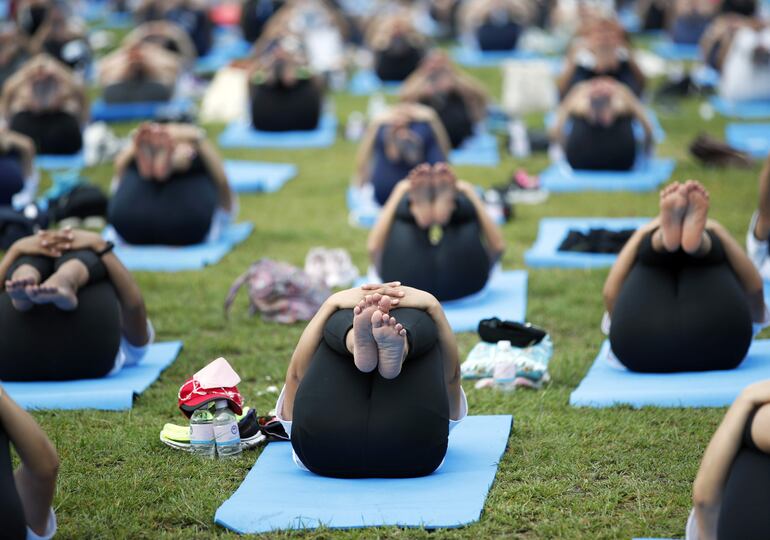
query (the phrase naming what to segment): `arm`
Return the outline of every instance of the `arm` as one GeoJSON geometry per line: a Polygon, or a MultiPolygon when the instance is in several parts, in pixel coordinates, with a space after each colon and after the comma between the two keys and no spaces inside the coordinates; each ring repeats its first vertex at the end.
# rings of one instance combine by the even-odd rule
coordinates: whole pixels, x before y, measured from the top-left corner
{"type": "Polygon", "coordinates": [[[204,139],[198,143],[199,153],[204,163],[216,186],[219,195],[220,205],[226,212],[231,212],[233,204],[233,194],[230,188],[221,158],[210,142],[204,139]]]}
{"type": "Polygon", "coordinates": [[[603,289],[603,296],[606,310],[611,316],[616,299],[627,276],[635,262],[640,243],[645,236],[656,229],[659,225],[659,220],[657,218],[650,223],[638,229],[631,237],[620,252],[616,261],[610,270],[605,282],[603,289]]]}
{"type": "Polygon", "coordinates": [[[59,466],[59,458],[53,445],[32,417],[15,403],[0,386],[0,421],[21,460],[21,464],[14,474],[16,486],[24,511],[26,522],[33,532],[42,536],[45,532],[54,495],[59,466]]]}
{"type": "Polygon", "coordinates": [[[359,147],[356,157],[356,166],[355,173],[352,179],[352,185],[361,187],[370,182],[369,171],[372,165],[372,158],[377,135],[381,126],[385,121],[382,115],[372,121],[368,127],[359,147]]]}
{"type": "Polygon", "coordinates": [[[632,115],[641,123],[645,136],[644,142],[645,148],[649,153],[652,150],[654,143],[653,127],[649,119],[647,112],[642,104],[628,87],[623,84],[619,83],[616,86],[622,100],[626,103],[630,110],[632,115]]]}
{"type": "Polygon", "coordinates": [[[461,413],[460,409],[461,401],[461,378],[460,359],[455,335],[451,328],[440,303],[431,296],[432,300],[427,311],[437,325],[438,339],[444,366],[444,377],[448,395],[450,419],[458,419],[461,413]]]}
{"type": "Polygon", "coordinates": [[[401,180],[394,188],[390,195],[368,237],[367,244],[367,249],[371,261],[379,271],[382,253],[393,223],[395,219],[395,213],[400,202],[405,197],[410,185],[409,180],[401,180]]]}
{"type": "Polygon", "coordinates": [[[59,257],[62,253],[62,242],[55,231],[40,231],[36,234],[25,237],[18,240],[7,250],[0,261],[0,290],[4,290],[5,279],[8,272],[15,261],[19,258],[26,255],[38,255],[48,257],[59,257]]]}
{"type": "Polygon", "coordinates": [[[473,205],[475,209],[490,261],[493,264],[499,260],[505,250],[505,241],[501,230],[489,215],[483,202],[478,195],[474,186],[461,180],[458,184],[458,191],[466,196],[473,205]]]}
{"type": "Polygon", "coordinates": [[[584,98],[587,87],[586,83],[580,83],[571,89],[557,109],[556,117],[549,134],[551,141],[563,146],[565,143],[565,137],[564,130],[567,122],[570,117],[575,111],[580,100],[584,98]]]}
{"type": "Polygon", "coordinates": [[[764,381],[747,386],[727,412],[722,422],[712,438],[705,452],[693,486],[693,502],[698,530],[702,540],[716,540],[716,533],[723,489],[733,461],[741,445],[743,432],[749,416],[754,409],[770,401],[770,381],[764,381]]]}

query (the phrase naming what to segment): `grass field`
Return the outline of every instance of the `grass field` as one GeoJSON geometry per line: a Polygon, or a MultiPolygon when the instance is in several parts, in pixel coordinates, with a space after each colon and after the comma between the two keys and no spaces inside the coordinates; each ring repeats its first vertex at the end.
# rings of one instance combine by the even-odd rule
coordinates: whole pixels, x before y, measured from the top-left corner
{"type": "MultiPolygon", "coordinates": [[[[219,264],[201,271],[172,274],[136,273],[160,340],[184,339],[183,354],[127,412],[61,411],[34,413],[60,452],[62,464],[55,504],[61,538],[202,538],[235,536],[212,523],[215,510],[236,489],[259,455],[248,451],[236,460],[204,462],[166,448],[157,439],[163,423],[185,421],[176,407],[176,391],[184,379],[215,357],[225,356],[242,376],[241,390],[248,403],[263,415],[274,406],[276,395],[263,392],[269,385],[280,385],[292,350],[304,326],[267,324],[247,316],[245,296],[239,299],[229,320],[224,319],[222,305],[231,282],[255,260],[266,256],[302,266],[308,249],[318,245],[347,248],[361,271],[366,268],[365,231],[349,227],[344,194],[353,166],[356,145],[339,139],[333,148],[319,150],[222,152],[227,157],[297,162],[300,174],[277,194],[241,196],[241,218],[255,222],[255,233],[219,264]]],[[[551,331],[556,349],[550,366],[553,382],[540,392],[503,393],[466,386],[472,414],[513,414],[516,422],[480,522],[466,528],[432,532],[386,528],[333,533],[340,538],[420,537],[443,538],[630,538],[634,536],[682,536],[690,504],[691,483],[706,445],[724,410],[630,409],[591,410],[570,408],[567,399],[593,360],[603,337],[598,328],[602,313],[601,287],[607,271],[530,270],[528,319],[551,331]]],[[[712,194],[713,212],[742,242],[747,223],[756,203],[758,170],[705,170],[688,157],[687,146],[700,130],[722,137],[724,120],[701,121],[694,99],[674,111],[657,111],[668,136],[659,153],[679,159],[674,179],[700,178],[712,194]]],[[[504,227],[508,250],[503,260],[504,268],[523,268],[523,252],[534,240],[539,219],[548,216],[648,216],[657,212],[657,193],[590,193],[552,196],[545,205],[516,207],[516,219],[504,227]]],[[[519,161],[506,157],[498,169],[460,167],[462,178],[484,185],[501,182],[518,166],[537,173],[546,165],[545,155],[519,161]]],[[[365,110],[366,99],[335,94],[336,112],[343,121],[351,110],[365,110]]],[[[497,69],[472,70],[497,97],[501,81],[497,69]]],[[[106,187],[112,174],[110,165],[85,170],[86,177],[106,187]]],[[[463,356],[477,340],[470,333],[458,338],[463,356]]],[[[329,530],[275,536],[330,537],[329,530]]],[[[209,126],[209,136],[214,139],[222,126],[209,126]]]]}

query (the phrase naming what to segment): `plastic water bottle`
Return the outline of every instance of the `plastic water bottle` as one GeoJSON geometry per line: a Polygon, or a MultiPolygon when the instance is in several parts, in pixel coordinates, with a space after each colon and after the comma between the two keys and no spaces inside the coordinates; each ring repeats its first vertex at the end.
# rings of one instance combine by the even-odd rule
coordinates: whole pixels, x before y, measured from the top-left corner
{"type": "Polygon", "coordinates": [[[494,354],[494,365],[493,376],[496,388],[509,391],[515,390],[515,381],[517,374],[517,368],[516,355],[513,350],[510,341],[505,340],[503,341],[498,341],[494,354]]]}
{"type": "Polygon", "coordinates": [[[531,147],[526,128],[522,120],[517,118],[509,123],[508,129],[510,140],[510,151],[513,156],[517,158],[525,158],[530,156],[531,152],[531,147]]]}
{"type": "Polygon", "coordinates": [[[370,98],[368,102],[367,109],[367,115],[370,119],[377,116],[387,109],[387,103],[383,94],[379,93],[374,93],[370,98]]]}
{"type": "Polygon", "coordinates": [[[191,452],[195,455],[211,459],[215,457],[216,452],[213,422],[214,417],[209,407],[204,406],[194,411],[190,419],[190,444],[191,452]]]}
{"type": "Polygon", "coordinates": [[[229,408],[227,400],[216,400],[216,410],[213,421],[213,429],[216,441],[216,450],[218,455],[222,458],[236,456],[241,453],[239,428],[235,414],[229,408]]]}

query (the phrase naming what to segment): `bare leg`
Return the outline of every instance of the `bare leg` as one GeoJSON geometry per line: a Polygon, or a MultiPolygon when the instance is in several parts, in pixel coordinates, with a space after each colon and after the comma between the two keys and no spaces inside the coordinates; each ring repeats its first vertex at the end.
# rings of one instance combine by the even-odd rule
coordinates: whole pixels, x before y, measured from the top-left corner
{"type": "Polygon", "coordinates": [[[683,250],[689,254],[693,255],[707,253],[710,251],[710,238],[705,233],[705,228],[707,220],[709,207],[709,197],[708,193],[702,185],[698,182],[690,180],[681,188],[687,192],[688,206],[683,222],[682,243],[683,250]]]}
{"type": "Polygon", "coordinates": [[[5,289],[10,298],[15,309],[19,311],[26,311],[32,308],[34,304],[30,299],[28,294],[28,290],[37,286],[41,278],[40,274],[33,266],[26,264],[22,264],[13,273],[10,280],[6,280],[5,285],[5,289]]]}
{"type": "Polygon", "coordinates": [[[433,204],[432,169],[429,165],[423,164],[418,166],[410,172],[409,176],[410,184],[409,192],[410,202],[410,210],[420,228],[428,228],[434,223],[433,204]]]}
{"type": "Polygon", "coordinates": [[[378,359],[377,344],[372,333],[372,317],[377,309],[382,296],[378,295],[369,295],[354,308],[353,330],[346,336],[347,349],[353,354],[356,367],[362,372],[369,373],[377,367],[378,359]]]}
{"type": "Polygon", "coordinates": [[[51,303],[60,309],[66,311],[72,311],[78,307],[77,291],[88,282],[89,274],[87,267],[79,260],[73,259],[66,262],[42,284],[28,288],[29,299],[36,304],[44,304],[51,303]]]}
{"type": "Polygon", "coordinates": [[[139,128],[134,140],[134,144],[136,148],[135,152],[137,167],[141,176],[146,179],[152,178],[153,174],[154,151],[150,135],[150,129],[148,124],[142,124],[139,128]]]}
{"type": "Polygon", "coordinates": [[[378,371],[383,378],[392,379],[398,376],[407,353],[407,331],[396,319],[388,314],[391,301],[389,297],[383,297],[371,318],[372,332],[379,351],[378,358],[378,371]]]}
{"type": "Polygon", "coordinates": [[[153,161],[153,176],[159,180],[167,180],[171,172],[172,165],[171,163],[173,152],[173,141],[167,132],[163,128],[156,130],[153,134],[153,140],[155,151],[155,157],[153,161]]]}
{"type": "Polygon", "coordinates": [[[443,226],[447,224],[456,206],[455,200],[457,179],[454,173],[446,163],[436,163],[433,168],[432,184],[434,193],[433,212],[436,222],[443,226]]]}
{"type": "Polygon", "coordinates": [[[760,175],[759,190],[759,201],[758,210],[759,216],[754,232],[754,236],[761,241],[766,241],[770,235],[770,154],[764,165],[760,175]]]}
{"type": "Polygon", "coordinates": [[[660,227],[657,234],[653,238],[653,246],[656,251],[664,251],[675,252],[680,248],[682,239],[682,232],[683,222],[688,203],[686,193],[681,190],[681,184],[677,183],[672,183],[661,191],[660,200],[660,227]]]}

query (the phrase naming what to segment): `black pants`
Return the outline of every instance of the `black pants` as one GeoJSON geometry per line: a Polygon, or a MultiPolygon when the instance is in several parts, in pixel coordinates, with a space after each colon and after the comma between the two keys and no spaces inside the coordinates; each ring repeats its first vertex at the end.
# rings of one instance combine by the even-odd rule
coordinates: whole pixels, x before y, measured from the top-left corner
{"type": "Polygon", "coordinates": [[[26,540],[27,528],[23,508],[15,485],[12,462],[10,454],[10,445],[6,432],[0,423],[0,501],[0,523],[2,523],[2,537],[11,540],[26,540]]]}
{"type": "Polygon", "coordinates": [[[605,126],[592,124],[582,117],[573,117],[571,130],[567,137],[565,148],[566,159],[573,169],[602,170],[616,170],[620,171],[629,170],[633,167],[636,157],[637,145],[633,129],[633,120],[629,117],[619,117],[610,126],[605,126]]]}
{"type": "Polygon", "coordinates": [[[641,96],[643,89],[643,85],[637,78],[629,63],[625,61],[620,63],[619,67],[612,71],[598,73],[588,68],[581,66],[576,68],[567,88],[560,98],[564,99],[571,89],[580,82],[603,76],[610,77],[626,85],[633,91],[636,96],[641,96]]]}
{"type": "Polygon", "coordinates": [[[522,31],[521,25],[509,20],[506,24],[497,24],[486,22],[477,29],[476,36],[479,46],[482,51],[507,51],[515,49],[522,31]]]}
{"type": "Polygon", "coordinates": [[[27,264],[37,268],[43,281],[67,261],[78,258],[89,270],[89,283],[78,291],[79,306],[74,311],[63,311],[52,305],[38,305],[25,312],[16,311],[6,293],[0,295],[0,366],[0,379],[14,381],[64,380],[102,377],[112,370],[119,347],[121,330],[118,298],[99,257],[90,250],[68,252],[58,259],[26,256],[17,259],[8,272],[9,278],[19,266],[27,264]]]}
{"type": "Polygon", "coordinates": [[[405,80],[418,66],[424,55],[424,49],[409,45],[400,50],[388,49],[377,52],[375,56],[374,69],[378,77],[383,81],[390,81],[399,82],[405,80]]]}
{"type": "Polygon", "coordinates": [[[129,166],[108,205],[108,220],[123,239],[129,243],[137,245],[159,244],[166,245],[191,245],[204,241],[210,228],[218,203],[217,189],[210,175],[197,158],[189,171],[172,175],[166,182],[142,179],[135,165],[129,166]]]}
{"type": "Polygon", "coordinates": [[[414,477],[428,475],[440,465],[447,451],[449,410],[442,359],[435,324],[427,313],[413,309],[397,309],[393,314],[408,330],[409,352],[399,376],[391,380],[382,378],[377,371],[363,373],[357,369],[345,345],[345,336],[352,327],[352,310],[337,311],[326,323],[323,338],[299,387],[295,398],[292,431],[292,445],[298,457],[308,469],[320,475],[346,478],[367,477],[414,477]]]}
{"type": "Polygon", "coordinates": [[[144,80],[130,80],[112,84],[105,87],[103,93],[103,98],[105,102],[110,104],[119,103],[136,103],[159,102],[166,102],[170,100],[174,91],[167,86],[156,81],[144,80]]]}
{"type": "Polygon", "coordinates": [[[20,156],[15,152],[11,152],[4,154],[0,152],[0,206],[10,206],[14,195],[19,192],[24,188],[25,179],[20,156]]]}
{"type": "Polygon", "coordinates": [[[250,86],[252,124],[257,130],[268,131],[308,131],[316,129],[321,118],[323,95],[320,89],[310,80],[299,80],[294,86],[272,85],[262,84],[250,86]]]}
{"type": "Polygon", "coordinates": [[[732,464],[724,488],[717,530],[718,540],[765,540],[770,530],[770,488],[770,455],[761,452],[756,446],[751,435],[751,429],[756,411],[749,418],[744,429],[743,443],[732,464]]]}
{"type": "Polygon", "coordinates": [[[10,129],[26,135],[34,141],[38,154],[65,155],[75,154],[82,149],[82,134],[78,119],[65,111],[36,113],[24,111],[13,115],[10,121],[10,129]]]}
{"type": "Polygon", "coordinates": [[[667,372],[725,370],[737,367],[746,355],[752,339],[751,317],[744,291],[727,260],[721,243],[715,235],[710,234],[713,249],[704,257],[692,257],[681,251],[674,253],[659,253],[652,249],[651,234],[642,241],[636,261],[619,293],[612,316],[610,340],[614,354],[629,370],[641,372],[667,372]]]}
{"type": "Polygon", "coordinates": [[[451,92],[447,94],[436,94],[427,99],[422,100],[423,104],[429,106],[435,110],[447,132],[452,148],[456,148],[462,145],[466,138],[472,136],[474,128],[473,121],[469,110],[460,94],[456,92],[451,92]]]}
{"type": "Polygon", "coordinates": [[[386,282],[397,280],[407,285],[430,292],[440,300],[450,300],[464,297],[479,291],[484,287],[488,279],[491,266],[489,256],[481,240],[481,231],[475,207],[464,195],[456,197],[456,208],[443,232],[441,240],[435,246],[431,243],[428,230],[422,229],[416,223],[409,209],[409,200],[406,196],[400,203],[385,245],[380,270],[380,277],[386,282]]]}

